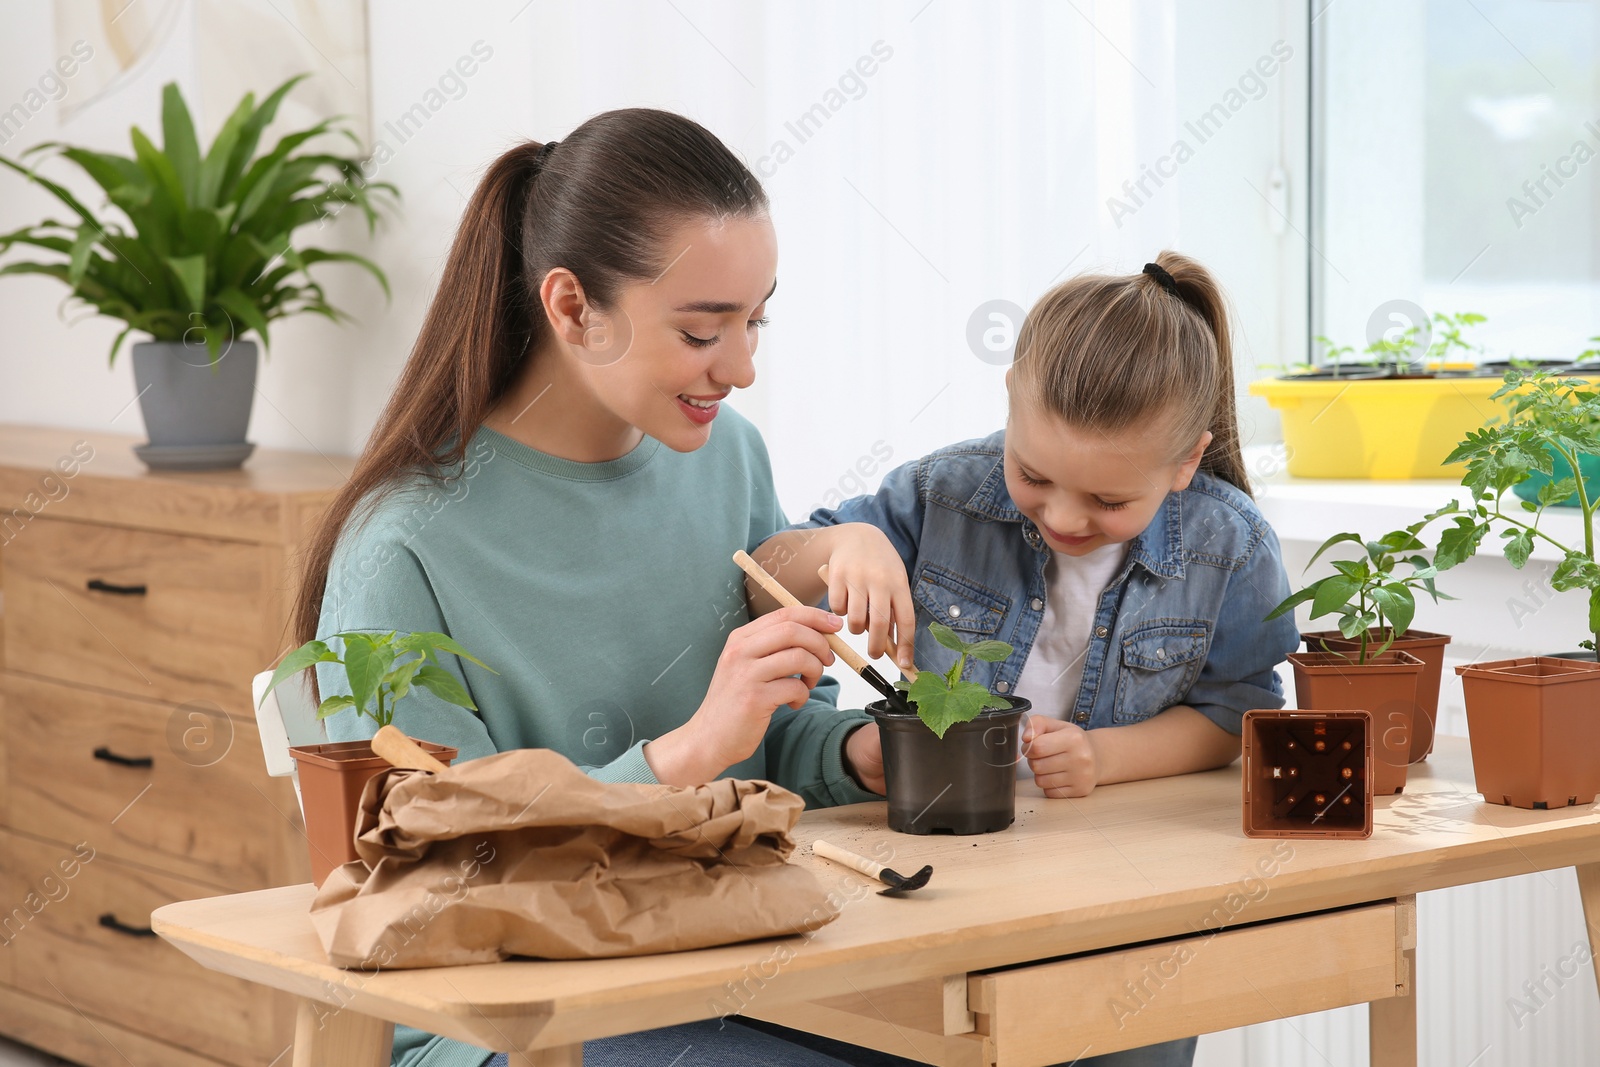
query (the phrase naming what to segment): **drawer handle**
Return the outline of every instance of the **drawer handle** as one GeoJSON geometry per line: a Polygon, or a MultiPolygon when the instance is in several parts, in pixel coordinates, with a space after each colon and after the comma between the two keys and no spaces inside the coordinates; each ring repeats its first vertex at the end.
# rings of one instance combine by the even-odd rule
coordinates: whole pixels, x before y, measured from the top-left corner
{"type": "Polygon", "coordinates": [[[152,928],[127,925],[119,921],[113,913],[106,913],[99,916],[98,921],[100,926],[131,937],[156,937],[156,933],[152,928]]]}
{"type": "Polygon", "coordinates": [[[142,596],[147,594],[147,588],[146,584],[128,585],[119,585],[106,582],[98,578],[87,580],[87,588],[92,591],[96,591],[122,595],[142,596]]]}
{"type": "Polygon", "coordinates": [[[123,756],[113,752],[108,747],[100,746],[93,751],[94,758],[124,766],[139,768],[153,768],[153,758],[148,756],[138,757],[123,756]]]}

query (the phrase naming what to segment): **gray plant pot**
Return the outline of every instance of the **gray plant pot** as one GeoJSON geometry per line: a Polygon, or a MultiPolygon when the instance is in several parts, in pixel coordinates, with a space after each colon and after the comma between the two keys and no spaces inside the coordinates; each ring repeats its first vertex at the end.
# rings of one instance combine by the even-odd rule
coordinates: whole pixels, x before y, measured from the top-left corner
{"type": "Polygon", "coordinates": [[[215,366],[210,364],[206,345],[177,342],[141,342],[132,346],[134,377],[149,442],[135,447],[136,455],[152,469],[227,469],[239,467],[255,446],[245,440],[252,407],[259,356],[255,342],[235,340],[226,345],[215,366]]]}

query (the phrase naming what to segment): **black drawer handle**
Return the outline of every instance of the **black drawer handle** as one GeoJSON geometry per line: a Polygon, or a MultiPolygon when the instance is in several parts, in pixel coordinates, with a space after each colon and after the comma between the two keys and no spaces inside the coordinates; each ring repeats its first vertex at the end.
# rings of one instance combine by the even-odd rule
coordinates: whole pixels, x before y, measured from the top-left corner
{"type": "Polygon", "coordinates": [[[131,937],[156,937],[156,933],[152,928],[127,925],[119,921],[113,913],[106,913],[99,916],[98,921],[100,926],[131,937]]]}
{"type": "Polygon", "coordinates": [[[113,752],[108,747],[100,746],[93,751],[94,758],[124,766],[139,768],[153,768],[153,758],[148,756],[138,757],[123,756],[113,752]]]}
{"type": "Polygon", "coordinates": [[[87,580],[87,588],[92,591],[96,591],[122,595],[140,596],[148,594],[146,584],[128,585],[119,585],[106,582],[98,578],[87,580]]]}

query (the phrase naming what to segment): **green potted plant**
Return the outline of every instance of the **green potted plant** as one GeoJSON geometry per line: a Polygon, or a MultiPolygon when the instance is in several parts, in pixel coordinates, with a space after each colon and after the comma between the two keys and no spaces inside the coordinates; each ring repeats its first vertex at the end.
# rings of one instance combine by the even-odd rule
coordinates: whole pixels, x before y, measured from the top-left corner
{"type": "MultiPolygon", "coordinates": [[[[342,657],[321,640],[309,641],[286,655],[277,666],[262,699],[285,680],[324,662],[344,665],[351,692],[323,698],[316,713],[319,721],[349,708],[374,721],[374,730],[392,724],[395,707],[416,688],[425,689],[452,705],[475,710],[476,705],[456,677],[439,664],[438,654],[443,651],[494,672],[450,637],[436,632],[386,633],[345,632],[333,636],[342,644],[342,657]]],[[[353,845],[361,793],[368,780],[388,767],[387,761],[373,753],[369,741],[353,741],[291,747],[290,754],[296,761],[314,881],[320,886],[330,871],[357,858],[353,845]]],[[[424,749],[447,765],[457,754],[456,748],[418,740],[424,749]]]]}
{"type": "Polygon", "coordinates": [[[1372,714],[1375,759],[1374,794],[1380,796],[1403,792],[1409,765],[1431,746],[1445,635],[1407,635],[1415,610],[1415,589],[1423,588],[1436,600],[1441,598],[1434,584],[1435,570],[1422,555],[1404,555],[1426,547],[1417,536],[1427,520],[1369,542],[1356,533],[1339,533],[1324,541],[1307,565],[1307,570],[1333,545],[1352,542],[1366,549],[1363,558],[1331,561],[1332,572],[1288,597],[1266,617],[1269,622],[1310,601],[1312,620],[1331,614],[1340,617],[1337,631],[1302,633],[1308,651],[1289,655],[1299,708],[1319,711],[1366,710],[1372,714]],[[1432,673],[1433,712],[1425,715],[1422,702],[1428,696],[1423,677],[1428,664],[1420,657],[1423,650],[1438,662],[1432,673]],[[1409,636],[1414,642],[1415,651],[1395,646],[1409,636]]]}
{"type": "Polygon", "coordinates": [[[1465,333],[1486,320],[1475,312],[1438,313],[1427,319],[1414,307],[1409,310],[1414,324],[1379,335],[1362,350],[1361,366],[1352,367],[1346,359],[1354,350],[1320,335],[1316,339],[1333,371],[1286,375],[1252,381],[1249,393],[1262,397],[1281,414],[1290,475],[1304,478],[1411,479],[1459,476],[1463,471],[1445,469],[1445,457],[1465,432],[1481,424],[1481,408],[1497,384],[1443,361],[1453,353],[1478,352],[1465,333]],[[1426,323],[1430,333],[1425,347],[1421,336],[1426,323]]]}
{"type": "Polygon", "coordinates": [[[979,683],[961,680],[969,659],[998,663],[1015,651],[1011,645],[994,639],[968,643],[947,626],[934,621],[929,632],[940,645],[958,654],[947,672],[920,671],[914,682],[896,682],[909,704],[883,700],[868,705],[867,710],[879,724],[888,794],[888,823],[892,830],[914,834],[951,833],[963,835],[998,832],[1014,822],[1016,769],[1020,759],[1021,719],[1031,707],[1029,700],[996,696],[979,683]]]}
{"type": "Polygon", "coordinates": [[[1581,459],[1600,455],[1600,398],[1584,380],[1512,369],[1494,398],[1506,398],[1510,417],[1469,433],[1450,458],[1468,463],[1462,485],[1471,492],[1466,506],[1455,500],[1430,517],[1450,517],[1453,523],[1442,530],[1433,563],[1443,571],[1474,556],[1489,533],[1497,530],[1506,560],[1520,570],[1541,540],[1562,554],[1550,582],[1557,591],[1584,590],[1588,595],[1587,631],[1578,651],[1472,664],[1455,668],[1462,678],[1477,786],[1487,801],[1537,809],[1591,803],[1600,789],[1600,664],[1595,657],[1600,638],[1600,564],[1596,561],[1595,514],[1600,504],[1582,480],[1570,477],[1548,480],[1533,501],[1522,500],[1514,512],[1505,508],[1506,493],[1536,473],[1551,478],[1557,456],[1572,470],[1582,470],[1581,459]],[[1581,547],[1557,540],[1538,522],[1546,507],[1575,494],[1584,538],[1581,547]]]}
{"type": "MultiPolygon", "coordinates": [[[[1421,762],[1432,751],[1445,648],[1452,640],[1449,635],[1411,629],[1417,589],[1423,590],[1435,601],[1455,599],[1436,589],[1436,568],[1421,553],[1429,548],[1418,535],[1430,520],[1426,519],[1401,530],[1391,531],[1372,541],[1351,532],[1336,534],[1324,542],[1307,565],[1308,570],[1331,546],[1346,543],[1362,546],[1364,558],[1332,561],[1333,572],[1287,599],[1267,618],[1274,619],[1311,600],[1311,619],[1337,613],[1340,617],[1338,629],[1302,632],[1307,651],[1336,653],[1347,658],[1353,652],[1361,663],[1371,654],[1391,650],[1407,652],[1423,662],[1417,681],[1416,710],[1411,726],[1407,763],[1421,762]]],[[[1380,737],[1395,724],[1380,722],[1380,737]]]]}
{"type": "Polygon", "coordinates": [[[349,203],[361,209],[371,233],[378,217],[373,194],[399,195],[392,183],[363,181],[360,158],[297,148],[323,135],[360,141],[334,118],[281,138],[271,150],[258,153],[259,141],[285,96],[306,74],[286,80],[259,105],[247,93],[202,154],[188,109],[175,83],[165,85],[162,102],[163,145],[159,148],[136,126],[131,131],[133,158],[48,141],[26,150],[20,159],[46,152],[75,164],[100,188],[119,215],[93,212],[75,194],[23,162],[0,157],[0,163],[50,192],[75,218],[66,222],[50,219],[0,236],[0,254],[17,245],[46,249],[63,257],[51,262],[18,261],[0,268],[0,274],[39,274],[67,284],[71,298],[125,324],[110,347],[111,362],[131,331],[151,337],[133,345],[134,376],[149,442],[134,449],[150,467],[196,469],[238,467],[254,447],[245,440],[259,359],[251,331],[268,347],[270,321],[307,312],[339,322],[349,318],[330,303],[309,269],[318,263],[347,262],[367,270],[389,294],[388,280],[377,266],[358,254],[292,245],[295,230],[333,217],[349,203]]]}

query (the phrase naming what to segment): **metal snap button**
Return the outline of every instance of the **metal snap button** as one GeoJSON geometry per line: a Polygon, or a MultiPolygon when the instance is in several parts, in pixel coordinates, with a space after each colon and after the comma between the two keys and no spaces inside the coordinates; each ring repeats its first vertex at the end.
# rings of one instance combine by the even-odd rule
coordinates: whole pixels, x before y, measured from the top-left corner
{"type": "Polygon", "coordinates": [[[1167,656],[1164,648],[1158,648],[1155,653],[1156,657],[1159,659],[1163,659],[1167,656]]]}
{"type": "Polygon", "coordinates": [[[1097,626],[1094,631],[1096,637],[1103,638],[1107,637],[1109,632],[1108,628],[1104,626],[1097,626]]]}
{"type": "Polygon", "coordinates": [[[1009,683],[1003,681],[996,683],[995,688],[996,691],[1003,694],[1009,691],[1010,688],[1009,683]]]}
{"type": "Polygon", "coordinates": [[[1089,717],[1087,713],[1079,713],[1074,716],[1074,720],[1079,723],[1082,723],[1087,721],[1089,717]]]}
{"type": "Polygon", "coordinates": [[[958,604],[951,604],[948,608],[948,615],[952,618],[959,618],[961,614],[961,610],[958,604]]]}
{"type": "Polygon", "coordinates": [[[1030,607],[1036,611],[1042,610],[1044,606],[1044,600],[1035,596],[1030,602],[1030,607]]]}

